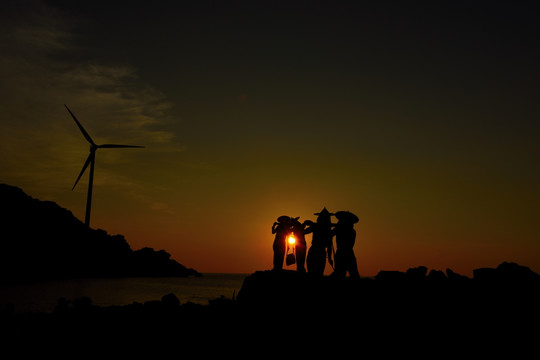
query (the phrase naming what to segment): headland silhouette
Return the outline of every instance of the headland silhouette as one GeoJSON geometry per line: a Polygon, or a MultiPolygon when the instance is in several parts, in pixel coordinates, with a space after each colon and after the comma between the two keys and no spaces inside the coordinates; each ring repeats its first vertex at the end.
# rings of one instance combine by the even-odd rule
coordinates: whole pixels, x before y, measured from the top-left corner
{"type": "Polygon", "coordinates": [[[177,276],[201,276],[196,270],[187,268],[171,258],[165,250],[156,251],[148,247],[133,251],[122,235],[109,235],[106,231],[88,228],[69,211],[50,201],[41,201],[26,194],[20,188],[0,183],[0,226],[2,251],[0,253],[0,283],[10,283],[84,277],[136,277],[152,276],[156,277],[177,276]]]}

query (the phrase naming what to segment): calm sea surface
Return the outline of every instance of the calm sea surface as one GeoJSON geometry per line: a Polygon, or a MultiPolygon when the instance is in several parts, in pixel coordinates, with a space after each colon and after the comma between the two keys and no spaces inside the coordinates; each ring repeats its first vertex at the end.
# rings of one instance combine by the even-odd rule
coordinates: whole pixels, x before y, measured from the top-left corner
{"type": "Polygon", "coordinates": [[[234,292],[238,293],[247,274],[212,274],[206,273],[201,277],[177,278],[129,278],[107,279],[86,279],[54,281],[32,284],[19,285],[0,288],[0,310],[10,303],[14,304],[16,313],[25,312],[51,312],[56,305],[59,298],[71,300],[85,296],[90,298],[93,304],[101,306],[118,305],[126,305],[135,302],[143,302],[153,300],[160,300],[162,296],[171,293],[175,294],[179,299],[181,303],[191,302],[201,304],[208,304],[208,300],[223,297],[231,299],[234,292]]]}

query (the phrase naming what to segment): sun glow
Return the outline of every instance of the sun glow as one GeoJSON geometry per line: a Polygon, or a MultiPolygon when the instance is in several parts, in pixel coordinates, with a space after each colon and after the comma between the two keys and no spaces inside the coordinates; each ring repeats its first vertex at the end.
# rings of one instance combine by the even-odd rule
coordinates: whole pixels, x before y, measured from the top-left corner
{"type": "Polygon", "coordinates": [[[293,234],[289,235],[288,239],[288,243],[291,245],[294,245],[296,240],[295,239],[293,235],[291,235],[293,234]]]}

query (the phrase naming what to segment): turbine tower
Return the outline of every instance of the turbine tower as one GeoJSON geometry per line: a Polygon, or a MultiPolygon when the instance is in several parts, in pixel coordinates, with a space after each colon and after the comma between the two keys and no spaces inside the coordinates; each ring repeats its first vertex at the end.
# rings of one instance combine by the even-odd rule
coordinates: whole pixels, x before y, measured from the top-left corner
{"type": "Polygon", "coordinates": [[[90,144],[90,153],[84,164],[82,169],[72,189],[73,190],[89,165],[90,165],[90,169],[88,189],[86,208],[85,221],[85,225],[89,228],[90,220],[92,194],[93,182],[95,159],[95,154],[98,148],[144,148],[144,146],[110,144],[96,145],[92,139],[75,116],[68,107],[64,104],[66,108],[73,118],[85,138],[90,144]]]}

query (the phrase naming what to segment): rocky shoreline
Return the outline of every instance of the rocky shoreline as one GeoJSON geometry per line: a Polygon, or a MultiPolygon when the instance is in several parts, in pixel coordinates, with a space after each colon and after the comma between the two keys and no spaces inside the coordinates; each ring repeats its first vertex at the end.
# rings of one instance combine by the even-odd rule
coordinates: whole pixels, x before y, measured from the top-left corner
{"type": "Polygon", "coordinates": [[[35,313],[17,314],[3,308],[1,319],[4,339],[47,339],[52,342],[61,339],[90,339],[97,335],[122,339],[143,338],[148,339],[171,338],[188,340],[202,337],[221,340],[263,333],[277,327],[289,328],[307,338],[322,336],[345,336],[376,337],[384,336],[394,341],[416,336],[449,338],[458,333],[460,338],[481,340],[497,338],[503,335],[506,339],[533,334],[527,324],[536,324],[540,317],[540,277],[528,268],[514,263],[503,263],[496,268],[476,270],[472,279],[451,272],[429,272],[423,267],[412,268],[405,272],[381,271],[375,278],[347,279],[340,280],[330,277],[314,278],[309,275],[292,271],[258,271],[248,276],[236,297],[231,300],[223,297],[211,301],[206,305],[183,303],[173,294],[168,294],[158,300],[121,306],[100,307],[92,304],[91,299],[83,298],[71,301],[60,299],[53,313],[35,313]]]}

